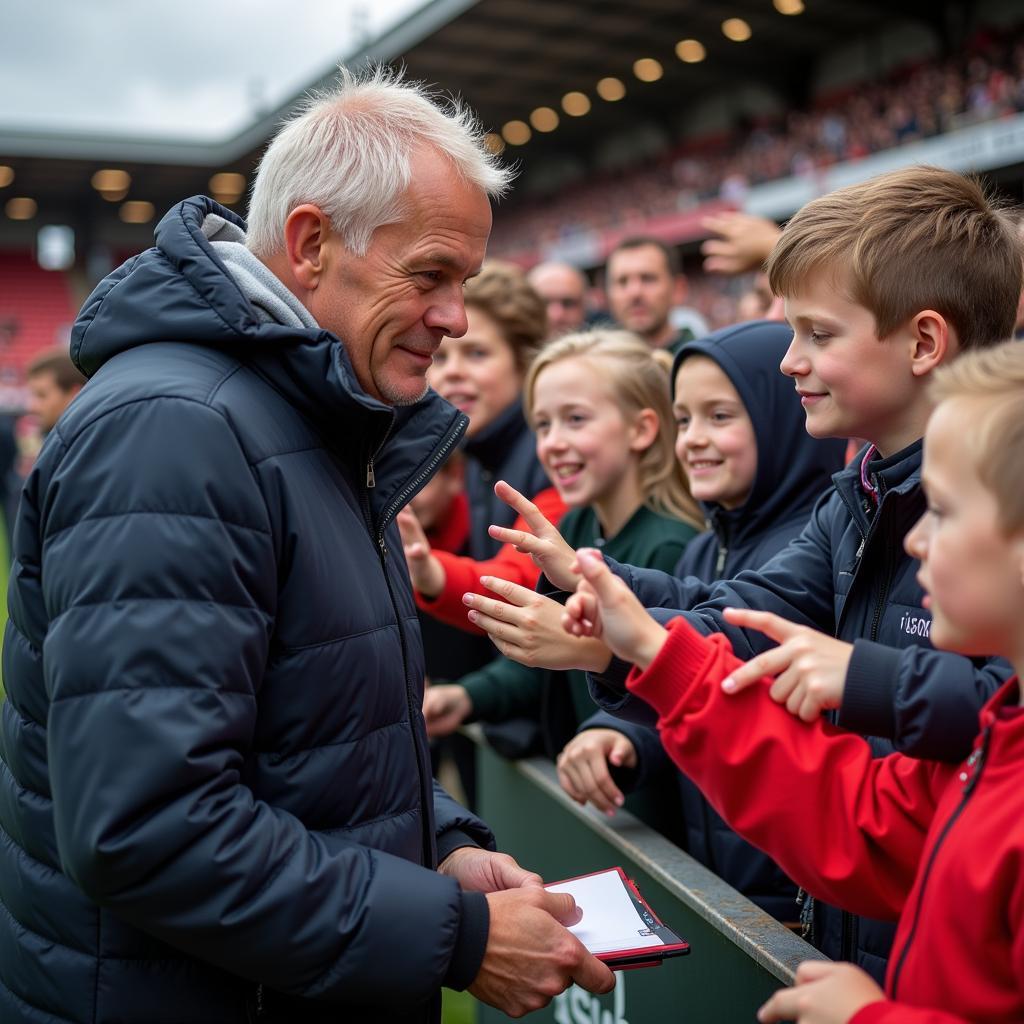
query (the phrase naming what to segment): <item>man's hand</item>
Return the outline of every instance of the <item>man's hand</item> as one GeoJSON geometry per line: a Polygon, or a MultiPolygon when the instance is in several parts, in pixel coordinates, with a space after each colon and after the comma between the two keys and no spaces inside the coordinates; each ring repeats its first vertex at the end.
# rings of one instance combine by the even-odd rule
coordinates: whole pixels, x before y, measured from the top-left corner
{"type": "Polygon", "coordinates": [[[792,1021],[798,1024],[845,1024],[864,1007],[885,998],[884,992],[866,972],[852,964],[815,960],[802,962],[796,971],[796,986],[777,991],[758,1011],[757,1018],[762,1024],[773,1024],[780,1021],[792,1021]]]}
{"type": "Polygon", "coordinates": [[[438,866],[438,872],[455,879],[464,890],[488,893],[527,887],[542,888],[543,880],[539,874],[524,869],[508,854],[492,852],[478,847],[469,846],[456,849],[438,866]]]}
{"type": "Polygon", "coordinates": [[[573,738],[558,755],[557,762],[558,776],[561,786],[574,800],[582,805],[589,801],[606,814],[611,815],[624,803],[624,796],[611,777],[609,765],[617,767],[635,767],[637,759],[635,747],[628,737],[612,728],[595,728],[586,730],[573,738]]]}
{"type": "Polygon", "coordinates": [[[751,628],[777,641],[779,646],[753,658],[735,671],[721,683],[725,692],[736,693],[766,676],[777,676],[768,691],[772,699],[785,705],[791,713],[808,722],[813,721],[823,710],[840,707],[842,701],[847,671],[853,651],[852,645],[807,627],[797,625],[771,613],[731,608],[724,610],[725,621],[743,628],[751,628]]]}
{"type": "Polygon", "coordinates": [[[643,670],[653,661],[667,638],[667,631],[651,617],[625,583],[608,569],[599,551],[592,549],[579,549],[577,563],[583,578],[566,604],[562,619],[563,628],[576,636],[592,636],[602,638],[615,655],[643,670]]]}
{"type": "Polygon", "coordinates": [[[405,556],[413,587],[424,596],[432,599],[437,597],[443,590],[446,580],[446,574],[443,566],[439,560],[431,554],[431,547],[424,531],[416,515],[409,506],[399,512],[397,519],[405,556]]]}
{"type": "Polygon", "coordinates": [[[781,234],[781,230],[775,222],[765,218],[738,212],[729,212],[706,216],[702,221],[702,226],[716,236],[705,241],[700,248],[704,257],[703,268],[705,272],[734,275],[762,268],[781,234]]]}
{"type": "Polygon", "coordinates": [[[490,926],[484,958],[479,973],[469,990],[475,997],[513,1017],[519,1017],[548,1005],[552,998],[574,983],[591,992],[602,994],[614,988],[615,980],[611,970],[599,961],[563,926],[578,923],[580,914],[571,895],[564,893],[550,893],[541,888],[524,887],[487,895],[490,911],[490,926]]]}
{"type": "Polygon", "coordinates": [[[555,587],[567,591],[574,590],[579,577],[573,570],[575,554],[552,523],[541,513],[537,506],[505,481],[497,481],[494,489],[497,496],[525,520],[530,532],[492,525],[488,529],[489,535],[503,543],[512,544],[518,552],[529,554],[533,561],[555,587]]]}
{"type": "Polygon", "coordinates": [[[426,689],[424,694],[423,711],[428,738],[435,738],[448,735],[456,730],[472,712],[472,701],[465,688],[456,684],[436,684],[426,689]]]}
{"type": "Polygon", "coordinates": [[[570,637],[561,626],[562,606],[551,599],[519,585],[495,577],[485,576],[480,579],[485,588],[503,597],[503,602],[472,593],[464,594],[463,601],[471,610],[468,614],[469,620],[487,633],[501,654],[526,666],[558,670],[578,668],[589,671],[603,671],[610,659],[610,651],[599,639],[570,637]]]}

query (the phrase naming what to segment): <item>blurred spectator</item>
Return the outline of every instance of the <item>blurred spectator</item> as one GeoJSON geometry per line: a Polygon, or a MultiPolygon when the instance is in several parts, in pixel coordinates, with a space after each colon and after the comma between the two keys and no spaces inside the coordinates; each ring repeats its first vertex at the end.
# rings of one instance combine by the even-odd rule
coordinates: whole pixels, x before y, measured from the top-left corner
{"type": "Polygon", "coordinates": [[[28,391],[28,402],[27,411],[36,418],[42,433],[46,435],[53,429],[62,414],[83,387],[86,379],[73,363],[68,352],[64,348],[41,354],[27,367],[26,376],[28,391]]]}
{"type": "Polygon", "coordinates": [[[658,239],[639,236],[623,240],[609,254],[606,269],[606,288],[610,311],[619,324],[642,337],[653,347],[666,348],[672,351],[685,341],[692,339],[693,335],[687,328],[677,331],[670,321],[670,311],[685,300],[687,291],[686,279],[682,274],[677,252],[658,239]]]}
{"type": "Polygon", "coordinates": [[[585,296],[587,287],[587,280],[580,270],[566,263],[554,262],[543,262],[534,267],[528,274],[529,282],[546,304],[548,327],[547,340],[553,340],[582,327],[586,318],[585,296]]]}

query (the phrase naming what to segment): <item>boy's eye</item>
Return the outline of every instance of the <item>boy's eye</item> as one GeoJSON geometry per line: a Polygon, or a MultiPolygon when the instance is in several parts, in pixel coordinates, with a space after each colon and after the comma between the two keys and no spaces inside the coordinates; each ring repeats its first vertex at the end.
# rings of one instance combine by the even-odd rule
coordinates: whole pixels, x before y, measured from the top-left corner
{"type": "Polygon", "coordinates": [[[830,336],[826,333],[821,331],[811,330],[809,337],[810,341],[814,344],[822,344],[828,340],[830,336]]]}
{"type": "Polygon", "coordinates": [[[678,428],[681,430],[687,429],[690,422],[689,417],[679,416],[676,420],[678,428]]]}
{"type": "Polygon", "coordinates": [[[469,349],[466,353],[467,357],[475,361],[480,361],[487,358],[489,354],[488,350],[484,348],[475,347],[469,349]]]}
{"type": "Polygon", "coordinates": [[[929,505],[927,509],[928,513],[935,519],[941,519],[945,514],[943,510],[934,505],[929,505]]]}
{"type": "Polygon", "coordinates": [[[717,411],[712,414],[712,420],[719,423],[728,421],[732,416],[727,412],[721,411],[717,411]]]}
{"type": "Polygon", "coordinates": [[[567,422],[574,427],[582,424],[587,420],[584,416],[577,413],[567,415],[567,422]]]}

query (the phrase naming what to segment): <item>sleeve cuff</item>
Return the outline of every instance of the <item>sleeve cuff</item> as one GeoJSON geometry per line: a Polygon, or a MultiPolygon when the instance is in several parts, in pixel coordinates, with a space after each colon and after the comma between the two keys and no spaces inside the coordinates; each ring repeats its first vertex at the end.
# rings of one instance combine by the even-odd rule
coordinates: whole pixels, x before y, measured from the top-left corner
{"type": "MultiPolygon", "coordinates": [[[[661,715],[667,714],[678,702],[681,696],[704,678],[708,664],[717,644],[724,644],[731,655],[728,643],[720,634],[713,637],[706,637],[699,633],[680,615],[666,625],[669,635],[650,665],[643,672],[634,666],[627,680],[628,690],[648,703],[661,715]]],[[[727,674],[723,669],[721,679],[727,674]]]]}
{"type": "Polygon", "coordinates": [[[436,838],[437,852],[437,861],[440,865],[448,856],[456,850],[465,847],[481,848],[480,844],[467,834],[458,828],[448,828],[436,838]]]}
{"type": "Polygon", "coordinates": [[[852,655],[847,670],[843,696],[838,717],[838,724],[849,732],[891,740],[895,733],[895,686],[899,671],[900,651],[871,641],[861,639],[854,642],[852,655]]]}
{"type": "Polygon", "coordinates": [[[445,987],[460,991],[472,984],[479,972],[486,948],[489,931],[489,907],[485,894],[477,892],[463,892],[459,926],[451,960],[443,983],[445,987]]]}
{"type": "Polygon", "coordinates": [[[491,720],[497,712],[499,704],[495,692],[496,688],[492,680],[487,678],[478,678],[475,673],[469,676],[463,677],[459,684],[463,686],[469,696],[472,705],[472,709],[464,722],[469,723],[491,720]]]}

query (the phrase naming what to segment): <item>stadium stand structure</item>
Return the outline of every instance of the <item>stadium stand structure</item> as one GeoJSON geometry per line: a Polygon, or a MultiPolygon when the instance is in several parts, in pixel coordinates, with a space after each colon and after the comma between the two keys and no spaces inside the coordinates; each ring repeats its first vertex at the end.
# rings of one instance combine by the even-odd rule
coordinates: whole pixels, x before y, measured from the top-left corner
{"type": "Polygon", "coordinates": [[[33,358],[42,351],[66,342],[77,307],[69,281],[64,273],[41,269],[29,251],[0,251],[0,376],[20,373],[33,358]]]}
{"type": "MultiPolygon", "coordinates": [[[[1023,0],[630,0],[430,0],[379,38],[338,58],[353,67],[371,59],[401,63],[410,74],[466,99],[521,171],[513,196],[497,207],[491,251],[528,264],[543,258],[564,258],[593,273],[622,234],[643,231],[682,248],[688,274],[696,270],[703,216],[715,208],[736,207],[782,220],[817,193],[902,163],[927,162],[984,172],[1019,199],[1024,181],[1024,55],[1017,26],[1024,24],[1023,0]],[[725,19],[742,19],[750,36],[741,43],[725,37],[725,19]],[[699,43],[700,59],[691,63],[680,56],[683,42],[699,43]],[[610,78],[621,83],[621,99],[603,99],[610,78]],[[513,146],[511,124],[530,137],[513,146]]],[[[0,129],[0,166],[9,168],[14,180],[0,189],[0,249],[33,249],[35,231],[43,224],[66,224],[75,231],[79,270],[93,280],[150,243],[155,219],[180,198],[204,191],[241,212],[261,147],[298,96],[258,117],[238,136],[215,143],[76,132],[0,129]],[[126,171],[131,183],[123,194],[102,196],[90,182],[104,167],[126,171]],[[32,198],[38,209],[32,221],[14,221],[1,212],[15,195],[32,198]],[[214,185],[224,179],[235,183],[221,192],[214,185]]],[[[698,306],[719,309],[711,325],[728,318],[733,285],[697,279],[698,306]]]]}

